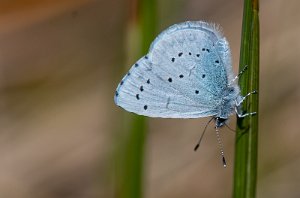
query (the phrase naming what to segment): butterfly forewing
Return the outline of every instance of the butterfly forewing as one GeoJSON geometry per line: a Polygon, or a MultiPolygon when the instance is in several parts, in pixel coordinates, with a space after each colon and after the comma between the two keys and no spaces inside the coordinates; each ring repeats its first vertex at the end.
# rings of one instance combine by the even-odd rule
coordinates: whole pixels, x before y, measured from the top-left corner
{"type": "Polygon", "coordinates": [[[152,117],[187,118],[193,118],[217,115],[221,101],[222,92],[227,85],[228,80],[222,54],[218,50],[218,41],[224,39],[220,34],[216,34],[214,27],[202,22],[187,22],[172,26],[160,34],[151,45],[149,53],[134,64],[125,77],[123,78],[116,91],[115,100],[116,104],[131,112],[152,117]]]}

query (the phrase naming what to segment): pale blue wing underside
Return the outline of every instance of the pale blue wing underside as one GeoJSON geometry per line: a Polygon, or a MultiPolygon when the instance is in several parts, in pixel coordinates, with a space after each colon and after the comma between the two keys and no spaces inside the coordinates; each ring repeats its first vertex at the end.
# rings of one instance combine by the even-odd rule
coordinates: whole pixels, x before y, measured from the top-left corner
{"type": "Polygon", "coordinates": [[[217,115],[219,113],[224,89],[232,77],[228,75],[229,68],[231,70],[230,52],[227,42],[214,26],[208,24],[203,22],[187,22],[172,26],[160,34],[152,44],[148,54],[136,62],[124,78],[123,78],[116,91],[115,98],[115,103],[128,111],[147,116],[153,117],[176,118],[193,118],[217,115]]]}

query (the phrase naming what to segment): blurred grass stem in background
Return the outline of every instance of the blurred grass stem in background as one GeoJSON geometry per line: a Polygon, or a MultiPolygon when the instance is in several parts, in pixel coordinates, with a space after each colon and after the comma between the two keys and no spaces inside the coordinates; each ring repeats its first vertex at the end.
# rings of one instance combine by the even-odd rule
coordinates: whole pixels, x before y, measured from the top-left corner
{"type": "MultiPolygon", "coordinates": [[[[247,112],[257,112],[257,114],[243,118],[237,118],[237,127],[235,151],[235,159],[233,191],[233,198],[251,198],[256,196],[257,165],[258,125],[258,94],[252,94],[243,104],[243,110],[247,110],[247,112]]],[[[248,64],[248,69],[242,74],[239,82],[242,95],[245,95],[255,90],[258,91],[259,85],[259,18],[258,14],[259,10],[259,0],[244,0],[244,7],[241,44],[240,59],[240,66],[239,64],[240,72],[248,64]]]]}
{"type": "MultiPolygon", "coordinates": [[[[126,123],[121,133],[125,134],[120,147],[117,153],[117,166],[116,179],[117,191],[114,197],[123,198],[138,198],[143,197],[143,188],[144,178],[143,174],[145,142],[147,133],[146,126],[146,120],[144,116],[132,115],[124,115],[126,123]]],[[[129,20],[129,25],[127,47],[128,60],[132,63],[133,61],[146,54],[151,43],[155,36],[156,24],[156,0],[132,0],[131,3],[133,10],[132,14],[129,20]]],[[[127,70],[127,68],[123,68],[121,69],[127,70]]]]}

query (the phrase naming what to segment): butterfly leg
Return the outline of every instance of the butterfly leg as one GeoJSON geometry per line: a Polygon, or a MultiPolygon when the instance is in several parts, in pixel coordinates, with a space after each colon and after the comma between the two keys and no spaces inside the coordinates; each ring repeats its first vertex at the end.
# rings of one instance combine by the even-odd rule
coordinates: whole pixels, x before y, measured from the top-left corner
{"type": "Polygon", "coordinates": [[[243,118],[249,116],[254,115],[258,112],[253,112],[242,114],[244,113],[239,112],[239,111],[235,106],[235,111],[237,115],[239,118],[243,118]]]}
{"type": "Polygon", "coordinates": [[[243,69],[240,71],[238,75],[233,78],[229,84],[230,85],[238,79],[239,79],[242,74],[247,70],[248,66],[249,65],[245,65],[243,69]]]}
{"type": "Polygon", "coordinates": [[[245,101],[246,98],[253,94],[257,94],[257,91],[255,90],[251,92],[250,92],[241,98],[239,101],[237,99],[236,102],[235,111],[237,115],[239,118],[243,118],[249,116],[257,114],[255,113],[257,112],[252,112],[243,114],[240,109],[241,104],[245,101]]]}
{"type": "Polygon", "coordinates": [[[251,92],[250,92],[241,98],[241,100],[239,101],[236,100],[236,106],[240,106],[245,100],[246,98],[253,94],[257,94],[257,91],[255,90],[251,92]]]}

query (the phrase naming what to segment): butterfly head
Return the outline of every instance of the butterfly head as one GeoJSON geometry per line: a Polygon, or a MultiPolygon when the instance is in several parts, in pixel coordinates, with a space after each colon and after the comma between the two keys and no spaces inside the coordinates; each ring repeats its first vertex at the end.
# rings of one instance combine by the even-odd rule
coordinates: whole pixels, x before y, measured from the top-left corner
{"type": "Polygon", "coordinates": [[[215,127],[218,128],[219,128],[225,125],[228,119],[229,118],[225,118],[215,117],[215,127]]]}

